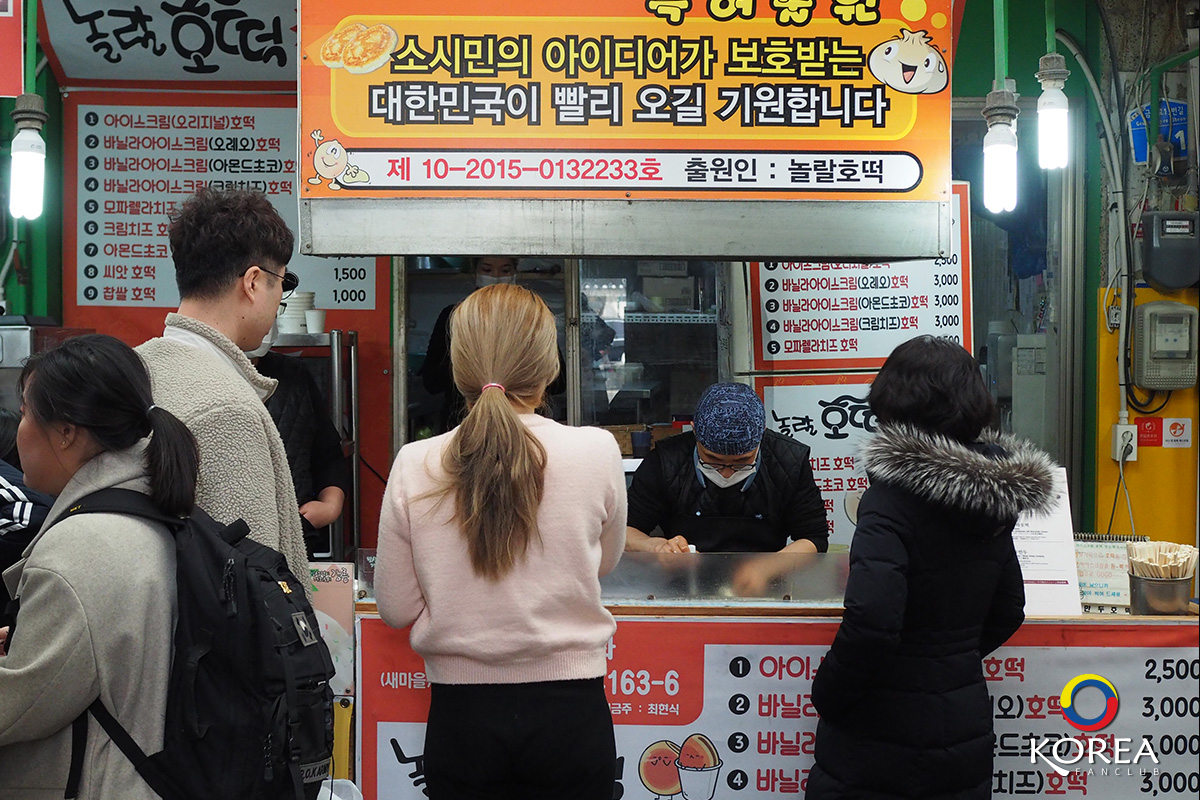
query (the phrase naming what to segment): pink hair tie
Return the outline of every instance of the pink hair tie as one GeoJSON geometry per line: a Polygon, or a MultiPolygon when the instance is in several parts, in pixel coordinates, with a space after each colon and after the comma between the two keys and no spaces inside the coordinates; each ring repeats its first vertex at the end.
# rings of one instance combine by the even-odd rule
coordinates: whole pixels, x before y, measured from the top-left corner
{"type": "Polygon", "coordinates": [[[506,393],[506,390],[504,386],[498,383],[488,383],[483,386],[481,390],[481,393],[492,387],[499,388],[502,392],[506,393]]]}

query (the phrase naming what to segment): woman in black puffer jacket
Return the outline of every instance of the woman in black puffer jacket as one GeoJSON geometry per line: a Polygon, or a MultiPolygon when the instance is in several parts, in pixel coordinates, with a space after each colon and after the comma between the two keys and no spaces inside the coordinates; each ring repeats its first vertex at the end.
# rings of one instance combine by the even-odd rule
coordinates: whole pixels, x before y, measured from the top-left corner
{"type": "Polygon", "coordinates": [[[994,405],[970,353],[946,341],[923,336],[896,347],[872,385],[868,400],[880,426],[863,453],[870,485],[859,506],[841,627],[813,682],[813,700],[820,714],[813,768],[807,785],[806,800],[917,798],[924,800],[988,800],[993,746],[992,712],[980,660],[1012,636],[1024,619],[1024,586],[1011,535],[1020,512],[1047,510],[1055,498],[1054,462],[1041,451],[1012,437],[981,432],[990,419],[994,405]]]}

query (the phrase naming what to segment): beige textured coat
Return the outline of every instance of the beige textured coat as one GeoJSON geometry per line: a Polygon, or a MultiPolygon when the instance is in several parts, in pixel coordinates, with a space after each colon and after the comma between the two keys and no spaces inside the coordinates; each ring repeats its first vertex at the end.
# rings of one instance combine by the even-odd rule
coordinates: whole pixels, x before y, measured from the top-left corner
{"type": "MultiPolygon", "coordinates": [[[[161,526],[128,516],[97,513],[77,516],[50,527],[75,500],[96,490],[113,486],[148,492],[142,457],[144,442],[126,451],[99,454],[77,472],[53,506],[42,530],[24,552],[24,559],[5,572],[5,582],[22,603],[9,656],[0,657],[0,798],[15,800],[61,800],[68,778],[72,721],[98,696],[147,753],[161,750],[175,613],[175,554],[172,536],[161,526]]],[[[79,800],[153,800],[157,797],[99,726],[90,720],[79,800]]]]}
{"type": "Polygon", "coordinates": [[[236,364],[243,377],[236,376],[210,352],[171,339],[153,338],[136,348],[151,375],[154,402],[185,422],[198,442],[200,457],[196,504],[219,522],[227,524],[240,517],[248,523],[252,539],[282,552],[293,574],[308,587],[308,561],[296,497],[284,447],[273,420],[253,387],[273,388],[277,382],[258,373],[236,344],[213,328],[194,319],[171,312],[165,323],[201,335],[216,344],[236,364]]]}

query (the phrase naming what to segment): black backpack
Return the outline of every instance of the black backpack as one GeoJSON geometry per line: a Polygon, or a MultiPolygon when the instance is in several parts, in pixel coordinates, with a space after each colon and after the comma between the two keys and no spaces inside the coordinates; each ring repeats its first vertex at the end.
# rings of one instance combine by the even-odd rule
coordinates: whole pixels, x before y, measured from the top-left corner
{"type": "Polygon", "coordinates": [[[160,752],[147,756],[98,699],[74,722],[71,766],[65,798],[77,797],[90,712],[156,793],[167,800],[279,800],[314,796],[321,780],[329,779],[332,750],[332,661],[301,582],[290,572],[282,553],[248,539],[248,527],[242,519],[224,527],[196,507],[186,519],[163,514],[146,495],[131,490],[103,489],[80,499],[64,516],[98,512],[127,514],[163,523],[171,529],[176,544],[178,612],[167,701],[164,746],[160,752]]]}

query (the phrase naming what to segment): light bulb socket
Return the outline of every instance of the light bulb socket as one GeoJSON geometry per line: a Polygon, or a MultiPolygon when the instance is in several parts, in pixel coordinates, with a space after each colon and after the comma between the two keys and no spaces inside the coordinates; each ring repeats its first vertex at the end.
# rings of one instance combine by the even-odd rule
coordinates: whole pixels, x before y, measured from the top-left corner
{"type": "Polygon", "coordinates": [[[16,99],[14,109],[9,113],[15,124],[15,132],[24,129],[31,129],[35,131],[40,131],[48,120],[44,99],[40,95],[32,93],[20,94],[16,99]]]}
{"type": "Polygon", "coordinates": [[[1070,70],[1066,69],[1065,57],[1058,53],[1049,53],[1039,58],[1039,70],[1035,75],[1036,79],[1040,82],[1043,89],[1063,89],[1066,80],[1070,74],[1070,70]]]}
{"type": "Polygon", "coordinates": [[[1012,127],[1020,111],[1017,102],[1019,96],[1014,90],[1007,88],[992,91],[988,93],[981,113],[989,127],[1001,123],[1012,127]]]}

